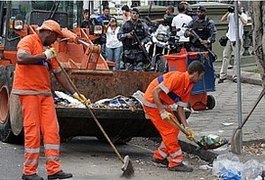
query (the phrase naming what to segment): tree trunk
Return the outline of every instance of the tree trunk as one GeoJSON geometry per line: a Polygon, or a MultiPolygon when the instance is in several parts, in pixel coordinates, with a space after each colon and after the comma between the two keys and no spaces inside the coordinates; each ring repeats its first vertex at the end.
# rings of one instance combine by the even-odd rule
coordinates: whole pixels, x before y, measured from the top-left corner
{"type": "Polygon", "coordinates": [[[253,31],[253,46],[256,57],[256,61],[258,65],[258,69],[259,69],[262,81],[263,87],[265,84],[265,58],[264,54],[265,50],[265,39],[263,26],[265,23],[265,2],[261,1],[252,1],[252,5],[253,11],[252,9],[253,31]]]}

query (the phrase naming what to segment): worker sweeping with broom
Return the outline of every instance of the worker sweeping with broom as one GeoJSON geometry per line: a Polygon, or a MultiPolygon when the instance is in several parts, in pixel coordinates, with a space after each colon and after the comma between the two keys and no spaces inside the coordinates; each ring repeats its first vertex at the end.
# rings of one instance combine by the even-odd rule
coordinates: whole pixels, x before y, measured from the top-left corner
{"type": "Polygon", "coordinates": [[[37,174],[36,175],[40,153],[41,138],[43,139],[44,151],[46,159],[46,170],[48,175],[47,179],[63,179],[70,178],[74,175],[62,171],[59,154],[60,152],[60,140],[58,123],[53,99],[51,91],[50,73],[53,73],[62,86],[71,93],[76,98],[85,104],[89,102],[84,96],[77,93],[67,80],[65,75],[61,70],[55,58],[56,54],[54,48],[46,48],[56,41],[58,37],[62,37],[61,29],[59,24],[52,20],[45,20],[37,33],[23,37],[18,44],[17,61],[14,78],[13,88],[12,93],[19,96],[22,107],[23,115],[24,139],[24,144],[25,150],[24,155],[25,159],[24,163],[22,180],[42,180],[44,179],[37,174]]]}
{"type": "Polygon", "coordinates": [[[186,135],[189,140],[194,140],[194,135],[192,131],[189,127],[186,118],[185,113],[183,108],[188,105],[190,95],[193,85],[200,80],[201,80],[205,72],[204,66],[198,61],[193,61],[188,67],[188,71],[184,72],[173,71],[162,75],[152,81],[149,85],[144,95],[144,109],[146,114],[151,120],[159,132],[162,138],[162,142],[156,151],[154,152],[152,161],[161,166],[168,167],[168,170],[172,171],[187,172],[192,172],[194,168],[186,166],[182,163],[183,159],[183,154],[180,146],[178,142],[179,129],[173,124],[171,120],[176,119],[181,122],[188,134],[186,135]],[[172,111],[169,106],[170,105],[174,104],[175,102],[178,106],[177,111],[177,117],[174,116],[172,111]]]}

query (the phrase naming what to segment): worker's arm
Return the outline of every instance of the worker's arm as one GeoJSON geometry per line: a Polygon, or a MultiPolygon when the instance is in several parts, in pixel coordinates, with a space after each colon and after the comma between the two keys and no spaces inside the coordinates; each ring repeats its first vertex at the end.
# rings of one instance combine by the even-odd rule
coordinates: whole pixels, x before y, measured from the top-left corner
{"type": "Polygon", "coordinates": [[[152,96],[153,94],[154,103],[156,104],[159,111],[160,112],[164,111],[163,105],[159,97],[159,93],[163,91],[162,90],[158,85],[153,91],[152,96]]]}
{"type": "Polygon", "coordinates": [[[188,124],[187,122],[185,112],[183,107],[182,106],[178,106],[177,109],[178,117],[181,122],[184,126],[185,128],[190,126],[188,124]]]}
{"type": "Polygon", "coordinates": [[[57,70],[53,72],[55,73],[54,74],[57,80],[63,87],[64,88],[69,92],[71,93],[74,98],[78,100],[85,105],[89,105],[91,103],[90,99],[87,99],[83,94],[79,94],[79,93],[75,91],[74,87],[72,86],[70,82],[72,80],[68,80],[67,76],[64,74],[62,70],[57,70]]]}
{"type": "Polygon", "coordinates": [[[56,56],[56,52],[55,52],[54,48],[49,48],[47,49],[43,52],[43,53],[35,55],[33,55],[26,51],[22,49],[18,49],[17,56],[17,63],[20,64],[36,64],[40,62],[41,61],[50,59],[56,56]]]}
{"type": "Polygon", "coordinates": [[[54,73],[55,76],[57,81],[61,84],[63,88],[64,88],[72,94],[76,93],[75,92],[75,91],[71,85],[67,78],[62,71],[61,71],[54,73]]]}
{"type": "Polygon", "coordinates": [[[46,57],[44,53],[35,55],[31,55],[31,54],[22,49],[19,49],[17,53],[17,64],[25,65],[28,64],[35,64],[41,61],[42,60],[46,60],[46,57]]]}

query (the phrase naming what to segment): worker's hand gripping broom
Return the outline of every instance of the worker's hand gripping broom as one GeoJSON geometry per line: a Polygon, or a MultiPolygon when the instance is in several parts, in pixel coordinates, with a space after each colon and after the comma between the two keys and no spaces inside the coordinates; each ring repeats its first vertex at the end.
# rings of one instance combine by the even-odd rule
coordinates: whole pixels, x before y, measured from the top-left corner
{"type": "MultiPolygon", "coordinates": [[[[103,134],[104,136],[107,140],[118,157],[119,159],[123,164],[122,168],[121,168],[123,172],[122,177],[130,178],[130,177],[134,175],[134,169],[131,161],[128,155],[126,155],[123,159],[122,157],[120,153],[119,153],[117,149],[111,141],[107,134],[90,108],[87,103],[82,103],[84,104],[91,115],[93,119],[103,134]]],[[[78,94],[78,96],[82,97],[81,96],[81,94],[77,88],[74,84],[65,70],[57,59],[55,58],[58,63],[60,68],[64,74],[67,79],[67,80],[73,88],[78,94]]]]}
{"type": "Polygon", "coordinates": [[[201,148],[206,149],[204,150],[211,149],[215,149],[220,147],[228,143],[229,142],[225,139],[220,139],[220,141],[218,142],[212,143],[204,142],[203,137],[198,138],[194,135],[189,132],[189,130],[188,130],[179,123],[178,119],[174,116],[172,116],[172,118],[168,121],[183,132],[186,136],[190,140],[194,142],[201,148]]]}

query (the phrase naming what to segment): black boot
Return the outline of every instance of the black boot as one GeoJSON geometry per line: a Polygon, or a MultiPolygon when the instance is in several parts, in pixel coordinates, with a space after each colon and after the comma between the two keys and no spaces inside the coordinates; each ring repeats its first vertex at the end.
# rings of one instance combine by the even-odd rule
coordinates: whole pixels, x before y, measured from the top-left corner
{"type": "Polygon", "coordinates": [[[52,175],[48,175],[48,180],[53,179],[65,179],[73,177],[74,176],[70,173],[66,173],[61,170],[61,171],[58,172],[52,175]]]}
{"type": "Polygon", "coordinates": [[[193,170],[193,168],[185,165],[181,163],[180,165],[172,167],[168,167],[168,170],[171,171],[186,172],[192,172],[193,170]]]}
{"type": "Polygon", "coordinates": [[[152,160],[155,166],[162,167],[168,167],[168,163],[169,163],[167,159],[166,158],[162,160],[156,158],[152,158],[152,160]]]}
{"type": "Polygon", "coordinates": [[[23,173],[22,178],[22,180],[44,180],[44,179],[36,174],[28,175],[24,175],[23,173]]]}

